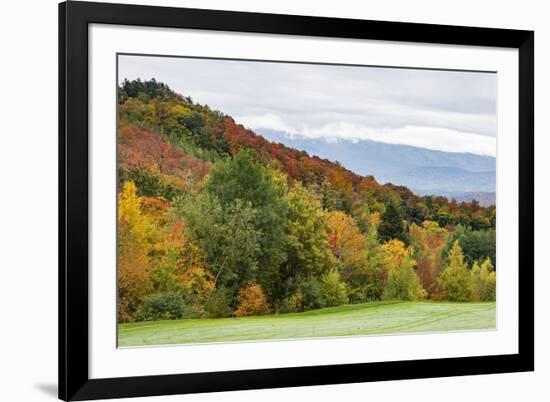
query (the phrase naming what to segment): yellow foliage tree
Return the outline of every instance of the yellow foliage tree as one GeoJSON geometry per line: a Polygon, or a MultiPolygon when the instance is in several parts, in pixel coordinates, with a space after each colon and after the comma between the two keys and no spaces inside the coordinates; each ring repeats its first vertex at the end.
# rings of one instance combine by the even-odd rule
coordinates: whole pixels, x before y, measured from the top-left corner
{"type": "Polygon", "coordinates": [[[327,222],[329,241],[329,246],[334,256],[342,265],[343,270],[346,271],[365,264],[367,260],[368,254],[367,242],[365,237],[358,228],[353,218],[340,211],[334,211],[329,216],[327,222]]]}
{"type": "Polygon", "coordinates": [[[391,300],[423,300],[426,296],[426,292],[423,288],[415,271],[416,261],[413,257],[413,251],[412,247],[406,247],[402,241],[397,239],[393,239],[388,241],[381,246],[382,252],[380,257],[385,261],[385,265],[388,267],[387,278],[382,296],[382,299],[391,300]]]}
{"type": "Polygon", "coordinates": [[[440,276],[441,284],[447,298],[452,301],[470,301],[472,296],[472,278],[465,261],[462,249],[457,239],[453,244],[449,254],[447,264],[440,276]]]}
{"type": "Polygon", "coordinates": [[[494,301],[496,298],[496,275],[490,257],[485,260],[480,267],[478,261],[474,262],[471,270],[472,284],[472,300],[477,301],[494,301]]]}
{"type": "Polygon", "coordinates": [[[485,291],[483,294],[483,300],[488,301],[492,301],[496,300],[496,273],[492,264],[491,260],[488,256],[482,264],[481,269],[480,276],[485,285],[485,291]]]}
{"type": "MultiPolygon", "coordinates": [[[[406,248],[404,243],[400,240],[396,239],[392,239],[382,245],[382,248],[387,254],[390,259],[392,267],[399,267],[403,262],[404,258],[411,258],[413,253],[412,249],[410,247],[406,248]]],[[[413,265],[416,263],[414,261],[413,265]]]]}
{"type": "Polygon", "coordinates": [[[133,182],[129,181],[124,184],[123,189],[118,198],[118,308],[119,320],[123,322],[132,321],[133,315],[138,305],[150,292],[152,288],[152,283],[149,275],[150,265],[149,253],[152,248],[149,241],[151,229],[149,222],[142,213],[141,199],[137,194],[137,189],[133,182]]]}
{"type": "Polygon", "coordinates": [[[190,266],[181,276],[182,285],[191,292],[195,297],[198,303],[202,304],[214,289],[214,278],[212,274],[203,267],[196,265],[194,266],[190,266]]]}

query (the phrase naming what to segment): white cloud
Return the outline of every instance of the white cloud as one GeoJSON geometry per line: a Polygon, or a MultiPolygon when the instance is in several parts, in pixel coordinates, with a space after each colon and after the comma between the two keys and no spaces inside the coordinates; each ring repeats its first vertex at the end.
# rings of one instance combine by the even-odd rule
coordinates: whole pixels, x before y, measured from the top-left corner
{"type": "Polygon", "coordinates": [[[297,130],[283,121],[283,119],[278,116],[274,114],[267,113],[267,114],[258,115],[240,116],[235,118],[236,122],[245,126],[251,129],[267,128],[273,130],[282,131],[289,134],[293,134],[297,133],[297,130]]]}
{"type": "Polygon", "coordinates": [[[341,140],[357,141],[364,140],[370,140],[394,144],[400,144],[448,152],[467,152],[481,155],[496,156],[496,138],[478,134],[437,127],[408,125],[397,128],[373,128],[346,122],[331,123],[316,127],[304,125],[300,128],[295,128],[288,124],[281,118],[273,114],[266,114],[237,117],[237,122],[251,129],[270,129],[284,132],[293,137],[298,136],[308,138],[323,139],[329,142],[335,142],[341,140]]]}
{"type": "Polygon", "coordinates": [[[497,74],[489,73],[365,67],[274,63],[264,62],[161,57],[121,56],[119,60],[119,79],[128,78],[156,79],[166,83],[176,91],[212,108],[234,117],[240,123],[253,129],[267,128],[299,136],[323,138],[327,141],[370,139],[383,142],[404,144],[445,151],[468,152],[484,155],[495,155],[497,130],[496,96],[497,74]]]}

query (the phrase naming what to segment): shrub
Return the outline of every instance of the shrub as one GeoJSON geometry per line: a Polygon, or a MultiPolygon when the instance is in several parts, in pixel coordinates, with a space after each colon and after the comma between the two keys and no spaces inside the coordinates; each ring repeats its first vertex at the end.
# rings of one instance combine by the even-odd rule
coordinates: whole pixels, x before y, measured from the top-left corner
{"type": "Polygon", "coordinates": [[[239,305],[234,315],[238,317],[260,315],[270,314],[270,309],[267,302],[267,299],[260,285],[254,281],[251,281],[240,290],[237,297],[239,305]]]}
{"type": "Polygon", "coordinates": [[[188,303],[186,299],[181,293],[173,292],[168,292],[164,293],[159,293],[148,296],[139,306],[135,314],[135,321],[142,321],[169,320],[175,319],[192,318],[193,316],[193,307],[188,303]]]}
{"type": "Polygon", "coordinates": [[[325,307],[325,301],[322,294],[322,285],[320,280],[315,277],[311,277],[311,278],[300,281],[299,288],[302,295],[301,301],[302,309],[305,311],[325,307]]]}
{"type": "Polygon", "coordinates": [[[327,307],[339,306],[348,302],[348,297],[346,285],[342,281],[339,272],[334,269],[322,275],[321,282],[321,295],[324,302],[324,306],[327,307]]]}
{"type": "Polygon", "coordinates": [[[228,293],[225,288],[218,288],[213,291],[209,294],[205,300],[203,308],[204,308],[204,315],[208,318],[217,318],[230,317],[232,314],[232,310],[228,302],[229,298],[228,293]]]}
{"type": "Polygon", "coordinates": [[[276,312],[279,313],[293,313],[302,311],[302,299],[303,295],[300,289],[299,289],[293,294],[289,298],[284,298],[281,303],[277,305],[276,312]]]}
{"type": "Polygon", "coordinates": [[[410,301],[421,300],[425,298],[427,294],[425,290],[422,287],[419,279],[413,267],[413,261],[409,258],[404,258],[399,266],[394,268],[389,271],[382,298],[385,300],[405,300],[410,301]]]}
{"type": "Polygon", "coordinates": [[[292,295],[289,299],[289,306],[292,310],[293,311],[297,312],[302,310],[302,298],[303,296],[301,290],[298,290],[297,292],[292,295]]]}
{"type": "Polygon", "coordinates": [[[356,304],[368,302],[371,299],[369,298],[371,291],[372,287],[370,284],[366,284],[362,286],[347,287],[347,291],[350,304],[356,304]]]}

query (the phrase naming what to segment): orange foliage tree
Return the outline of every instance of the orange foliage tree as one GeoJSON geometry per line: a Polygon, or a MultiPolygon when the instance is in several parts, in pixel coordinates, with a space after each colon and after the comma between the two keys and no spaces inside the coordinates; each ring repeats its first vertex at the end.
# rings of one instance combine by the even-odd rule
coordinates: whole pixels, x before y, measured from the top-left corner
{"type": "Polygon", "coordinates": [[[238,317],[270,314],[270,309],[267,302],[267,298],[259,284],[254,281],[251,281],[242,288],[239,291],[237,298],[239,304],[237,309],[233,314],[238,317]]]}
{"type": "Polygon", "coordinates": [[[340,211],[335,211],[329,214],[327,222],[329,247],[337,262],[337,266],[340,270],[340,274],[342,278],[348,286],[350,300],[358,302],[365,301],[368,296],[369,290],[368,282],[372,282],[380,272],[376,273],[375,264],[371,264],[370,258],[369,237],[363,234],[359,229],[354,219],[350,216],[340,211]]]}
{"type": "Polygon", "coordinates": [[[361,264],[366,260],[368,252],[365,236],[360,231],[353,218],[341,211],[334,211],[329,216],[327,221],[329,246],[336,259],[341,262],[343,270],[346,270],[361,264]]]}
{"type": "Polygon", "coordinates": [[[155,279],[156,291],[177,291],[183,289],[192,299],[196,315],[202,316],[204,303],[206,299],[214,289],[214,278],[211,272],[207,269],[204,254],[197,244],[188,240],[184,235],[182,222],[176,222],[171,225],[167,224],[165,230],[159,235],[155,245],[155,268],[151,276],[155,279]]]}
{"type": "Polygon", "coordinates": [[[424,221],[421,227],[415,224],[411,225],[409,231],[412,244],[415,250],[415,256],[417,263],[416,271],[424,288],[427,291],[430,298],[438,298],[438,283],[437,279],[442,266],[442,253],[450,235],[444,228],[440,228],[436,222],[430,221],[424,221]]]}
{"type": "Polygon", "coordinates": [[[119,129],[118,141],[119,169],[130,171],[148,171],[160,175],[164,181],[169,181],[182,189],[189,189],[201,181],[208,172],[211,163],[198,160],[171,145],[160,135],[150,131],[146,127],[124,126],[119,129]]]}

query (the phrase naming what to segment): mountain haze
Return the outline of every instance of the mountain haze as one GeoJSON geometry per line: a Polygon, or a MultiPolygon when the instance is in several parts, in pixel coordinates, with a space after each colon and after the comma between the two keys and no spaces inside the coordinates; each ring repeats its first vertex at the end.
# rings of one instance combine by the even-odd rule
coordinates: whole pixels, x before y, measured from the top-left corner
{"type": "Polygon", "coordinates": [[[493,203],[496,189],[496,161],[495,157],[464,153],[446,152],[398,144],[392,144],[368,140],[355,141],[343,140],[329,142],[324,139],[308,138],[268,129],[255,130],[271,141],[304,150],[310,154],[342,163],[347,168],[361,175],[372,175],[380,182],[407,186],[419,194],[442,195],[468,200],[475,194],[484,193],[484,202],[493,203]]]}

